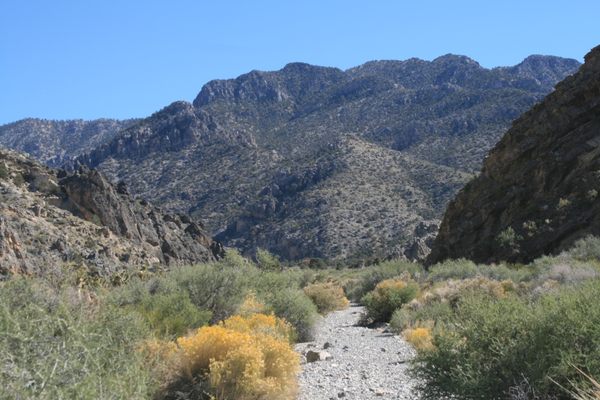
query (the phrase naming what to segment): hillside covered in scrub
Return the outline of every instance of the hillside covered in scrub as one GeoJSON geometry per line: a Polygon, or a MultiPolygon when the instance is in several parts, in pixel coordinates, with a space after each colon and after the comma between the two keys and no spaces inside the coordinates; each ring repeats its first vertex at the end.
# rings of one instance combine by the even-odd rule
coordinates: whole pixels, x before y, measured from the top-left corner
{"type": "Polygon", "coordinates": [[[138,273],[144,269],[164,268],[169,266],[211,261],[223,255],[223,247],[206,233],[200,223],[184,215],[167,214],[145,201],[133,200],[124,185],[111,185],[101,173],[84,168],[72,173],[46,167],[18,153],[0,149],[0,279],[15,274],[54,276],[59,280],[70,274],[86,279],[102,276],[116,277],[116,273],[138,273]]]}
{"type": "Polygon", "coordinates": [[[600,199],[598,195],[600,178],[600,47],[596,47],[585,56],[585,62],[578,72],[558,84],[555,91],[517,120],[485,160],[481,173],[464,187],[448,207],[428,262],[433,263],[449,258],[465,257],[478,262],[505,260],[516,262],[527,262],[543,254],[556,253],[570,246],[576,240],[589,234],[600,235],[600,199]]]}
{"type": "Polygon", "coordinates": [[[102,119],[86,121],[82,120],[52,120],[29,118],[0,126],[0,145],[25,153],[49,166],[58,167],[70,159],[92,150],[99,145],[111,139],[124,129],[139,121],[135,119],[124,120],[102,119]]]}
{"type": "Polygon", "coordinates": [[[287,260],[310,258],[353,260],[393,257],[422,258],[428,253],[431,241],[447,203],[479,168],[485,153],[495,144],[512,120],[550,92],[555,84],[580,66],[576,60],[547,56],[529,56],[516,66],[487,69],[468,57],[448,54],[427,62],[416,58],[400,61],[373,61],[345,70],[292,62],[278,71],[252,71],[233,79],[211,81],[202,88],[193,103],[176,102],[122,130],[126,123],[112,123],[119,133],[92,132],[99,122],[69,128],[67,123],[55,124],[30,120],[0,127],[0,143],[30,153],[45,161],[77,157],[77,162],[100,170],[113,180],[126,182],[134,195],[150,200],[171,211],[189,213],[204,221],[207,230],[225,244],[252,255],[259,246],[287,260]]]}

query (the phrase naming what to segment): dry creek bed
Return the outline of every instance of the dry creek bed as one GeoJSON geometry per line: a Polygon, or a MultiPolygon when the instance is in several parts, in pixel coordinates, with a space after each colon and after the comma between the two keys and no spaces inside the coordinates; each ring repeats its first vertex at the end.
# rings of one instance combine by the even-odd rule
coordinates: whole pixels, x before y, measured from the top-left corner
{"type": "Polygon", "coordinates": [[[364,309],[359,306],[353,305],[347,309],[331,313],[321,319],[316,328],[315,341],[297,344],[295,350],[301,354],[303,363],[299,381],[300,391],[298,400],[354,399],[358,400],[381,399],[416,400],[418,396],[415,389],[416,381],[408,375],[409,362],[415,355],[414,349],[400,337],[388,332],[386,328],[373,329],[356,325],[364,309]],[[318,358],[318,361],[307,362],[307,358],[318,358]]]}

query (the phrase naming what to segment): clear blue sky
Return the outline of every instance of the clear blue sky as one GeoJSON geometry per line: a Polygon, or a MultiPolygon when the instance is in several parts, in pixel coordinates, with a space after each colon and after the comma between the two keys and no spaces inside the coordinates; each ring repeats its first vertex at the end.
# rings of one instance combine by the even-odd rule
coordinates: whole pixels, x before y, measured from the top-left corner
{"type": "Polygon", "coordinates": [[[192,100],[203,84],[212,79],[235,77],[252,69],[273,70],[293,61],[346,68],[374,59],[402,59],[417,57],[428,60],[447,53],[468,55],[487,67],[516,64],[529,54],[549,54],[580,59],[591,48],[600,43],[600,1],[508,0],[499,1],[423,0],[402,1],[306,0],[302,1],[220,0],[206,1],[98,0],[2,0],[0,4],[0,124],[30,116],[55,119],[112,117],[117,118],[145,116],[176,100],[192,100]]]}

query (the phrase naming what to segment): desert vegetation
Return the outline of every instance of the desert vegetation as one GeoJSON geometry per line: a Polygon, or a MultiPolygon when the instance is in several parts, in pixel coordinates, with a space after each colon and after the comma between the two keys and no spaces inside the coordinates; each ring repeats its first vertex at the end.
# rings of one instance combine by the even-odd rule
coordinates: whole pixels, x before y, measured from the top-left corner
{"type": "Polygon", "coordinates": [[[411,366],[423,398],[515,399],[594,399],[599,395],[596,380],[600,373],[600,239],[590,237],[578,242],[572,249],[557,256],[545,256],[527,265],[479,265],[466,260],[447,261],[425,269],[419,264],[392,260],[364,268],[304,268],[282,264],[276,267],[262,260],[258,265],[231,250],[218,262],[178,268],[165,272],[149,272],[105,278],[74,276],[72,267],[62,276],[31,277],[15,276],[0,283],[0,354],[1,398],[135,398],[174,399],[184,393],[187,397],[226,399],[295,399],[300,360],[292,344],[310,340],[316,321],[323,315],[347,307],[350,299],[365,306],[364,324],[389,323],[389,328],[415,347],[418,355],[411,366]]]}
{"type": "Polygon", "coordinates": [[[39,277],[14,276],[0,284],[0,352],[2,360],[0,374],[5,385],[0,388],[0,398],[176,398],[174,393],[187,393],[201,398],[234,399],[294,399],[299,360],[291,345],[295,342],[309,340],[319,314],[349,305],[342,289],[311,270],[288,268],[283,271],[257,265],[231,251],[219,262],[179,268],[166,272],[120,275],[119,279],[75,276],[71,267],[65,269],[62,275],[39,277]]]}
{"type": "MultiPolygon", "coordinates": [[[[591,398],[598,393],[594,378],[600,375],[600,307],[600,266],[598,255],[600,239],[589,237],[576,243],[572,249],[557,256],[540,258],[528,265],[478,265],[466,260],[451,260],[432,266],[429,271],[411,272],[398,265],[396,278],[390,278],[389,267],[373,290],[363,297],[371,321],[389,320],[391,328],[403,337],[417,349],[418,355],[412,367],[413,374],[420,379],[423,398],[438,399],[450,396],[472,399],[554,399],[591,398]],[[372,298],[381,298],[382,287],[395,287],[399,291],[411,278],[420,287],[401,300],[390,315],[390,302],[373,302],[372,298]]],[[[362,277],[362,285],[373,286],[374,270],[362,277]]]]}

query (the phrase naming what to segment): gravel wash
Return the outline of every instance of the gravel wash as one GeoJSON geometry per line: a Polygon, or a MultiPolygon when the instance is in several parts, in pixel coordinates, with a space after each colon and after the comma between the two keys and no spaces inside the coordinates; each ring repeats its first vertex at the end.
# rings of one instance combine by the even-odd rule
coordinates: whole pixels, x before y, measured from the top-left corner
{"type": "Polygon", "coordinates": [[[347,309],[331,313],[322,319],[317,326],[314,342],[296,344],[296,349],[303,357],[302,371],[299,376],[299,400],[355,399],[359,400],[378,399],[418,399],[415,380],[408,375],[409,362],[415,355],[414,349],[400,337],[387,332],[384,328],[374,329],[356,326],[364,307],[353,305],[347,309]],[[323,352],[324,360],[306,363],[304,355],[309,350],[323,352]]]}

